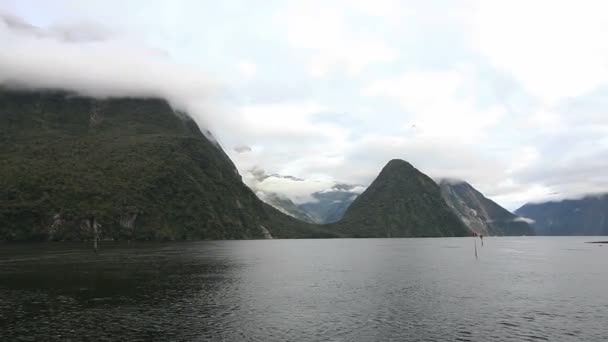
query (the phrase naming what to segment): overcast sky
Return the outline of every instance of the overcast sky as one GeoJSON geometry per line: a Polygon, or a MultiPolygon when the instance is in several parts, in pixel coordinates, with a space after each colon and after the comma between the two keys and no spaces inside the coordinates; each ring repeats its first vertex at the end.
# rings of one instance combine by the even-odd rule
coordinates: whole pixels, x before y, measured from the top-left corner
{"type": "Polygon", "coordinates": [[[39,85],[90,88],[96,83],[101,94],[119,91],[165,96],[190,110],[199,123],[212,131],[246,178],[254,165],[266,171],[306,179],[299,183],[284,181],[273,185],[293,197],[319,190],[337,181],[368,185],[390,158],[403,158],[432,177],[462,178],[508,209],[515,209],[525,202],[608,191],[608,22],[606,1],[505,1],[428,1],[353,0],[337,1],[200,1],[156,0],[55,1],[0,0],[0,12],[6,19],[0,23],[0,81],[24,79],[39,85]],[[41,31],[15,34],[15,22],[36,26],[41,31]]]}

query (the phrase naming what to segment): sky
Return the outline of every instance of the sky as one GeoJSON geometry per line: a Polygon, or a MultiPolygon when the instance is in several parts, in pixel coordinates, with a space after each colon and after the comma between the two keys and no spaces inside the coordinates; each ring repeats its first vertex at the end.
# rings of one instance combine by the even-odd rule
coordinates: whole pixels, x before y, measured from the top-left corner
{"type": "Polygon", "coordinates": [[[0,0],[0,79],[0,83],[22,83],[30,86],[67,88],[98,96],[147,95],[167,97],[174,106],[187,110],[201,126],[210,130],[238,167],[245,180],[251,187],[280,192],[297,202],[305,202],[311,193],[325,189],[338,182],[368,185],[391,158],[405,159],[433,178],[463,179],[511,211],[530,201],[552,200],[608,191],[608,85],[608,3],[601,1],[395,0],[278,1],[134,0],[127,1],[27,0],[0,0]],[[261,184],[251,170],[296,177],[301,180],[268,176],[261,184]]]}

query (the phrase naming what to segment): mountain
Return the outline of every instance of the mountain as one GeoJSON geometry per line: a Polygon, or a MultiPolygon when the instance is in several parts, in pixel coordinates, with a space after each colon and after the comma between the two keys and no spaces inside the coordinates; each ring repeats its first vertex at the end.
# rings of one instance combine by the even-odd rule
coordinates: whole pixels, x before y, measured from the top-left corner
{"type": "Polygon", "coordinates": [[[438,185],[430,178],[405,161],[396,159],[390,161],[382,170],[378,176],[366,190],[356,198],[346,211],[341,221],[329,226],[339,232],[356,237],[415,237],[438,236],[465,236],[469,234],[469,230],[452,211],[443,199],[438,185]]]}
{"type": "Polygon", "coordinates": [[[90,239],[96,229],[104,238],[123,239],[240,239],[278,237],[320,237],[333,236],[321,227],[305,224],[281,213],[264,203],[245,185],[232,162],[209,134],[205,135],[191,118],[173,110],[167,102],[159,99],[125,98],[95,99],[60,91],[33,91],[0,89],[0,215],[0,240],[71,240],[90,239]]]}
{"type": "Polygon", "coordinates": [[[513,214],[486,197],[466,182],[460,181],[442,180],[439,184],[442,196],[448,205],[470,230],[476,233],[491,236],[510,236],[535,235],[532,227],[523,219],[513,214]]]}
{"type": "MultiPolygon", "coordinates": [[[[292,183],[304,182],[304,180],[296,177],[281,175],[275,173],[271,174],[267,174],[263,168],[256,166],[245,172],[244,182],[252,189],[261,200],[283,213],[302,221],[310,223],[316,223],[313,217],[305,210],[296,204],[286,195],[272,191],[262,185],[269,181],[272,182],[280,181],[278,188],[285,187],[292,183]]],[[[273,188],[277,188],[276,184],[273,188]]],[[[238,148],[242,150],[243,147],[238,148]]]]}
{"type": "Polygon", "coordinates": [[[313,217],[305,210],[296,204],[288,198],[275,193],[269,192],[257,191],[256,193],[261,200],[278,210],[285,214],[295,218],[302,221],[310,223],[317,223],[313,217]]]}
{"type": "Polygon", "coordinates": [[[313,222],[321,224],[332,223],[339,221],[343,217],[344,213],[360,192],[361,186],[346,184],[336,184],[330,188],[322,191],[316,192],[311,195],[315,201],[303,203],[298,206],[312,218],[313,222]]]}
{"type": "Polygon", "coordinates": [[[306,222],[321,224],[332,223],[341,219],[346,209],[362,190],[363,186],[339,183],[337,184],[330,181],[320,181],[308,180],[288,175],[283,175],[275,173],[269,174],[263,169],[257,166],[246,171],[244,180],[247,185],[254,190],[260,199],[282,212],[306,222]],[[312,187],[324,189],[304,196],[302,192],[296,198],[280,191],[284,189],[312,187]]]}
{"type": "Polygon", "coordinates": [[[593,196],[588,196],[581,199],[569,199],[555,202],[535,203],[529,203],[514,211],[518,215],[529,218],[535,221],[533,225],[537,235],[600,235],[604,236],[608,235],[608,194],[593,196]]]}

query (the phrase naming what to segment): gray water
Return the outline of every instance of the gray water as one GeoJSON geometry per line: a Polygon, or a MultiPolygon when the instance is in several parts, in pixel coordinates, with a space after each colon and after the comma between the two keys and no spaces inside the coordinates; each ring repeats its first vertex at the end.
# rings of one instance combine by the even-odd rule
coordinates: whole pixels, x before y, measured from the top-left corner
{"type": "Polygon", "coordinates": [[[590,238],[523,237],[519,238],[486,238],[483,247],[473,238],[425,239],[369,239],[234,241],[152,244],[102,244],[99,254],[92,253],[87,244],[54,244],[0,245],[0,341],[404,341],[605,341],[608,337],[608,246],[585,244],[590,238]],[[474,254],[474,240],[477,244],[478,260],[474,254]]]}

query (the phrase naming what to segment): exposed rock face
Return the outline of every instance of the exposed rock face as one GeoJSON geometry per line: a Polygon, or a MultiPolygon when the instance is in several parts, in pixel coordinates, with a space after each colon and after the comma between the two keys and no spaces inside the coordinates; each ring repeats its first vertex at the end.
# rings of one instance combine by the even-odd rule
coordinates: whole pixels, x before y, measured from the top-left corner
{"type": "Polygon", "coordinates": [[[135,225],[135,222],[137,218],[138,214],[138,212],[130,212],[132,213],[127,213],[120,216],[119,221],[119,223],[122,228],[129,229],[133,229],[135,225]]]}
{"type": "Polygon", "coordinates": [[[603,236],[608,235],[608,193],[603,195],[589,196],[579,199],[573,199],[556,202],[535,203],[528,203],[514,212],[518,215],[523,216],[534,220],[533,226],[537,235],[599,235],[603,236]]]}
{"type": "Polygon", "coordinates": [[[265,239],[273,239],[273,238],[268,229],[262,225],[260,225],[260,228],[262,231],[265,239]]]}
{"type": "Polygon", "coordinates": [[[508,235],[514,236],[529,235],[535,235],[532,227],[521,218],[511,213],[483,195],[469,184],[463,181],[441,180],[440,185],[442,195],[447,204],[471,231],[478,234],[499,236],[508,235]]]}
{"type": "Polygon", "coordinates": [[[243,184],[236,168],[217,143],[208,139],[189,116],[174,112],[166,101],[157,99],[127,98],[95,99],[57,91],[21,91],[0,89],[0,214],[0,240],[56,239],[61,240],[89,239],[96,228],[106,239],[233,239],[331,236],[318,227],[304,225],[261,202],[249,188],[243,184]]]}
{"type": "Polygon", "coordinates": [[[378,176],[373,182],[351,205],[347,210],[342,220],[329,227],[345,234],[360,237],[414,237],[437,236],[465,236],[469,234],[469,230],[458,218],[443,200],[438,185],[430,178],[419,171],[410,164],[402,160],[391,160],[382,170],[378,176]]]}

